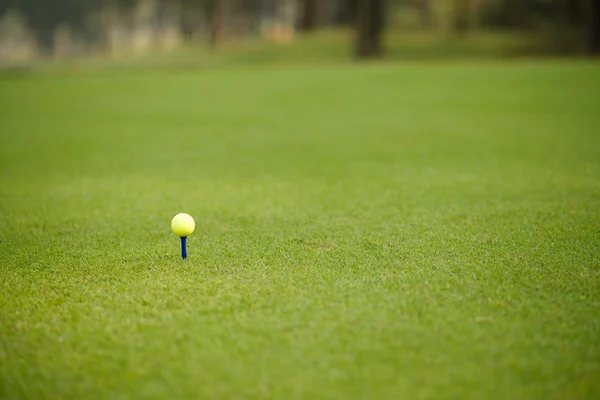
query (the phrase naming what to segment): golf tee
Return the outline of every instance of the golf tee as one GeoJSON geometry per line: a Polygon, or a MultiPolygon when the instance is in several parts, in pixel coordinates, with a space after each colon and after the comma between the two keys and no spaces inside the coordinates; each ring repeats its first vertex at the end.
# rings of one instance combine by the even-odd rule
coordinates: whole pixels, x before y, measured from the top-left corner
{"type": "Polygon", "coordinates": [[[186,259],[187,257],[187,250],[186,241],[187,237],[180,237],[181,239],[181,247],[182,251],[181,256],[182,254],[182,259],[186,259]]]}

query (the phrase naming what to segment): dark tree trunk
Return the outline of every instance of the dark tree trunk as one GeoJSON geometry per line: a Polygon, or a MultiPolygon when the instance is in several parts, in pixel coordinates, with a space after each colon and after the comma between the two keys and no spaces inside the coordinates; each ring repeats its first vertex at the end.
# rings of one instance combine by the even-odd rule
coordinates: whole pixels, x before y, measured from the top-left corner
{"type": "Polygon", "coordinates": [[[469,30],[470,26],[470,0],[454,0],[454,32],[461,34],[465,34],[469,30]]]}
{"type": "Polygon", "coordinates": [[[571,27],[579,27],[585,23],[583,7],[586,5],[579,0],[566,0],[564,7],[568,22],[571,27]]]}
{"type": "Polygon", "coordinates": [[[357,12],[358,0],[341,0],[340,5],[338,20],[338,25],[345,26],[349,26],[351,27],[355,25],[357,12]]]}
{"type": "Polygon", "coordinates": [[[317,0],[302,0],[302,12],[300,20],[299,29],[306,32],[312,31],[316,28],[317,22],[317,0]]]}
{"type": "Polygon", "coordinates": [[[589,49],[592,56],[600,56],[600,0],[591,0],[590,20],[589,39],[589,49]]]}
{"type": "Polygon", "coordinates": [[[213,0],[212,3],[211,15],[210,38],[210,42],[211,46],[215,47],[219,45],[223,38],[223,33],[225,26],[224,22],[225,0],[213,0]]]}
{"type": "Polygon", "coordinates": [[[196,5],[189,0],[182,0],[182,16],[181,21],[180,30],[184,38],[188,39],[192,37],[194,30],[194,22],[192,18],[190,18],[195,10],[194,5],[196,5]]]}
{"type": "Polygon", "coordinates": [[[382,35],[385,23],[385,0],[358,0],[355,27],[355,53],[357,57],[362,59],[379,57],[383,54],[382,41],[382,35]]]}

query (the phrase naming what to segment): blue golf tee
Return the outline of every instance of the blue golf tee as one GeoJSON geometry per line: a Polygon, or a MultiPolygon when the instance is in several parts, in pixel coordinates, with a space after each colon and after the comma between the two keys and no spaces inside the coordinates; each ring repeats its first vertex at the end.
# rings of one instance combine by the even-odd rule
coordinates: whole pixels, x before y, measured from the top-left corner
{"type": "Polygon", "coordinates": [[[181,247],[182,251],[181,256],[182,254],[182,259],[186,259],[187,257],[187,250],[186,241],[187,237],[181,237],[181,247]]]}

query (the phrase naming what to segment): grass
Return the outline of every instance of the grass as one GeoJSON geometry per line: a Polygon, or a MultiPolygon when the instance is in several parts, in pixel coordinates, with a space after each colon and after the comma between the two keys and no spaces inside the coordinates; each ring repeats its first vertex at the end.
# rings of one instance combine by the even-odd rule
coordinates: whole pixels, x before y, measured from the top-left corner
{"type": "Polygon", "coordinates": [[[600,204],[599,65],[580,62],[522,62],[510,64],[396,65],[344,66],[167,72],[7,75],[0,80],[0,399],[182,399],[186,398],[327,399],[591,399],[600,397],[600,204]],[[170,219],[180,211],[194,215],[198,229],[189,239],[189,260],[179,260],[178,240],[170,231],[170,219]]]}

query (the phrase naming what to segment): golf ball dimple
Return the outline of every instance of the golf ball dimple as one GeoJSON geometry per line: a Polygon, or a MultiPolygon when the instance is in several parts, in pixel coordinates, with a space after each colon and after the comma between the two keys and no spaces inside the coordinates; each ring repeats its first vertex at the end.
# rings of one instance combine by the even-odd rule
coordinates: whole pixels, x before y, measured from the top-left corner
{"type": "Polygon", "coordinates": [[[185,237],[191,235],[195,228],[195,222],[193,218],[189,214],[183,213],[179,213],[172,219],[171,226],[172,229],[175,234],[181,237],[185,237]]]}

